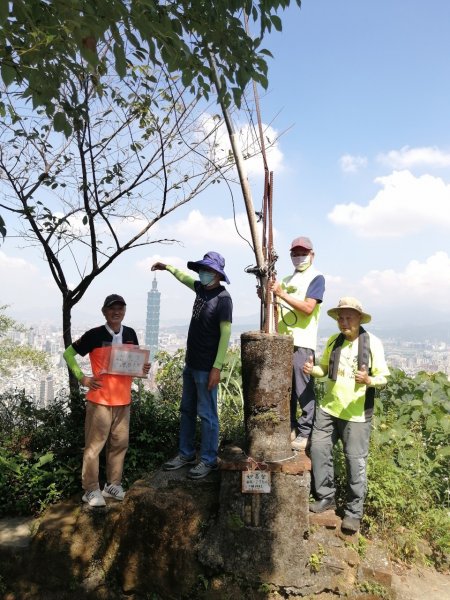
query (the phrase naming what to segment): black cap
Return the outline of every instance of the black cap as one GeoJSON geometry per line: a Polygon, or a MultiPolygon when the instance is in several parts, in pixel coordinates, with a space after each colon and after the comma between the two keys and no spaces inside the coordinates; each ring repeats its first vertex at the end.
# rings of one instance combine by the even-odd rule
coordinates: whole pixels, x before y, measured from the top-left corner
{"type": "Polygon", "coordinates": [[[126,306],[126,303],[123,297],[117,294],[111,294],[106,297],[102,308],[106,308],[116,303],[119,303],[126,306]]]}

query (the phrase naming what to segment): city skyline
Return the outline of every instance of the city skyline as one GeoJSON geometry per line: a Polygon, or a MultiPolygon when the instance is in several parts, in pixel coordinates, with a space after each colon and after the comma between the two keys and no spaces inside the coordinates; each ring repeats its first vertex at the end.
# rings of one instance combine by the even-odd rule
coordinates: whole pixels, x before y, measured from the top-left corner
{"type": "MultiPolygon", "coordinates": [[[[28,342],[37,349],[48,351],[50,366],[49,371],[30,370],[28,365],[16,367],[10,376],[3,377],[0,383],[0,394],[7,390],[19,390],[24,389],[27,395],[34,398],[39,405],[43,406],[52,401],[60,391],[68,389],[68,375],[67,366],[62,357],[63,349],[62,332],[56,328],[50,330],[45,326],[37,326],[30,332],[18,332],[13,336],[16,341],[28,342]]],[[[390,368],[399,368],[409,376],[413,376],[420,371],[445,373],[450,380],[450,340],[437,342],[419,340],[397,339],[392,336],[383,338],[387,363],[390,368]]],[[[159,338],[159,348],[171,353],[186,347],[187,327],[161,327],[159,338]]],[[[317,358],[320,357],[330,332],[324,330],[319,332],[317,358]]],[[[241,332],[235,328],[229,344],[234,347],[239,346],[241,332]]],[[[90,372],[89,357],[79,357],[79,363],[84,372],[90,372]]],[[[143,345],[145,338],[145,326],[136,330],[139,340],[143,345]]],[[[155,368],[153,368],[151,377],[144,382],[145,386],[152,390],[155,368]]],[[[80,330],[75,330],[76,335],[84,332],[80,330]]]]}
{"type": "MultiPolygon", "coordinates": [[[[293,270],[289,258],[290,241],[299,235],[308,235],[315,245],[315,266],[326,275],[323,322],[327,319],[325,312],[344,294],[361,298],[365,310],[372,314],[374,326],[408,327],[449,321],[450,273],[450,128],[447,115],[450,90],[447,62],[450,46],[447,25],[450,19],[450,5],[442,0],[428,6],[416,0],[394,3],[383,0],[374,6],[352,0],[343,4],[304,0],[301,10],[292,6],[283,15],[283,33],[274,33],[265,43],[275,58],[269,60],[269,91],[259,93],[267,137],[276,144],[268,154],[269,168],[274,171],[274,239],[279,258],[276,267],[280,278],[293,270]]],[[[186,270],[187,260],[197,260],[212,248],[225,256],[236,318],[252,317],[259,312],[255,277],[244,272],[246,267],[255,263],[254,254],[236,230],[249,240],[247,220],[239,188],[232,188],[233,198],[222,183],[164,220],[154,229],[154,238],[179,239],[179,244],[141,248],[120,258],[95,281],[73,311],[73,326],[101,323],[100,307],[106,294],[121,293],[128,303],[127,322],[131,325],[143,315],[152,279],[151,263],[160,260],[186,270]]],[[[9,316],[28,323],[47,318],[60,325],[61,299],[38,249],[23,246],[15,231],[15,223],[7,219],[8,237],[0,247],[0,276],[3,282],[0,303],[10,305],[9,316]]],[[[188,322],[193,298],[170,277],[158,276],[158,286],[161,293],[161,322],[188,322]]],[[[255,207],[259,209],[263,171],[262,164],[254,161],[247,165],[255,207]]],[[[237,125],[245,131],[245,118],[236,117],[237,125]]]]}

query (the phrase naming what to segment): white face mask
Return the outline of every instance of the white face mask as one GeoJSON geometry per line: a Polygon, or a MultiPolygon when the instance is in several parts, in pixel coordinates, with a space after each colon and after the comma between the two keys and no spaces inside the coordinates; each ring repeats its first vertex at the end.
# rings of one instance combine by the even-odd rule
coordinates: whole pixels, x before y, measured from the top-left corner
{"type": "Polygon", "coordinates": [[[304,271],[311,263],[311,257],[310,255],[306,255],[304,256],[292,256],[291,258],[294,268],[299,271],[304,271]]]}

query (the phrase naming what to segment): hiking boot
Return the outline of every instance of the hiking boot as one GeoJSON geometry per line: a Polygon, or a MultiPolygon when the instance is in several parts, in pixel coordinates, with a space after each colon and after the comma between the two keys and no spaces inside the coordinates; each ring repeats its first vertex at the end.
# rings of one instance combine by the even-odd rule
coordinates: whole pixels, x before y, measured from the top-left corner
{"type": "Polygon", "coordinates": [[[102,492],[103,497],[108,498],[112,498],[116,500],[122,501],[125,496],[125,492],[123,489],[122,485],[109,484],[105,484],[104,488],[102,492]]]}
{"type": "Polygon", "coordinates": [[[328,510],[332,509],[336,509],[335,500],[333,496],[332,498],[323,499],[312,503],[309,506],[309,511],[315,513],[322,513],[328,510]]]}
{"type": "Polygon", "coordinates": [[[163,470],[167,471],[170,470],[174,470],[179,469],[187,465],[191,464],[195,464],[196,460],[195,456],[191,458],[186,458],[179,454],[177,456],[167,462],[163,466],[163,470]]]}
{"type": "Polygon", "coordinates": [[[91,491],[86,491],[82,497],[82,501],[89,504],[89,506],[94,507],[102,507],[106,506],[105,500],[99,488],[91,491]]]}
{"type": "Polygon", "coordinates": [[[353,534],[359,531],[360,525],[361,520],[359,518],[351,517],[346,515],[342,521],[341,528],[342,530],[353,534]]]}
{"type": "Polygon", "coordinates": [[[202,461],[201,461],[188,472],[188,478],[193,479],[200,479],[206,477],[209,473],[218,469],[218,464],[212,465],[208,465],[202,461]]]}
{"type": "Polygon", "coordinates": [[[297,436],[294,441],[291,442],[291,449],[294,450],[299,451],[304,450],[306,449],[308,445],[309,439],[308,437],[297,436]]]}

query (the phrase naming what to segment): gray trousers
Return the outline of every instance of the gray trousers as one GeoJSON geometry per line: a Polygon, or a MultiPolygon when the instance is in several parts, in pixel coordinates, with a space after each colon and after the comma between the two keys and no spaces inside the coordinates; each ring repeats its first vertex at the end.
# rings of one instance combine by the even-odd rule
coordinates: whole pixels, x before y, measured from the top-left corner
{"type": "Polygon", "coordinates": [[[312,429],[314,417],[316,399],[313,378],[303,372],[303,367],[305,363],[311,356],[315,356],[314,351],[308,348],[294,347],[292,384],[290,408],[291,418],[291,428],[297,428],[300,436],[305,438],[309,438],[312,429]],[[301,413],[297,422],[297,406],[300,407],[301,413]]]}
{"type": "Polygon", "coordinates": [[[347,470],[346,500],[345,515],[360,519],[363,514],[363,505],[367,490],[367,479],[366,472],[371,426],[371,421],[363,422],[351,422],[331,416],[319,407],[316,412],[312,434],[310,450],[316,495],[319,500],[333,498],[336,490],[334,480],[333,448],[338,439],[342,440],[347,470]]]}

